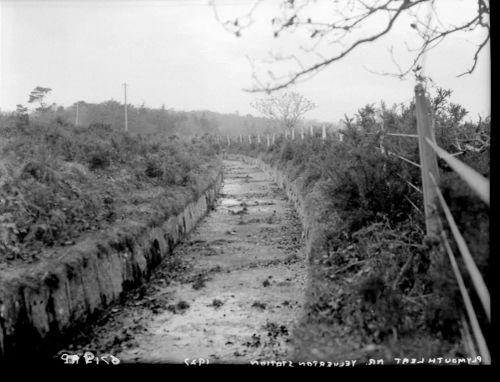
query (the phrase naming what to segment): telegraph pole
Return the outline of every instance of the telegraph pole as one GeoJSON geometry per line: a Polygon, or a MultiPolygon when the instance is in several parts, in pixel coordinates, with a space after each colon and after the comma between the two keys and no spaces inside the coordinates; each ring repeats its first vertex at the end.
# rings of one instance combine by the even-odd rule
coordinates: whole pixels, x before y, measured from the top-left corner
{"type": "Polygon", "coordinates": [[[127,106],[127,83],[123,83],[124,89],[124,107],[125,125],[125,131],[128,132],[128,123],[127,106]]]}
{"type": "Polygon", "coordinates": [[[79,120],[79,102],[77,102],[76,105],[76,113],[75,126],[78,126],[79,120]]]}

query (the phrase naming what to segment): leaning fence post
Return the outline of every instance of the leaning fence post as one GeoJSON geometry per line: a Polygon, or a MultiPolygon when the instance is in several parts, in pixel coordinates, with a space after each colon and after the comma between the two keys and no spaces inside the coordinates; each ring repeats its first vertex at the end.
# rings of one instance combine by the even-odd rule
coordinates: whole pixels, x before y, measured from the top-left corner
{"type": "Polygon", "coordinates": [[[439,174],[436,154],[426,141],[426,137],[433,142],[435,142],[434,134],[432,128],[432,123],[429,104],[425,94],[425,90],[422,84],[418,83],[415,87],[416,111],[417,126],[419,143],[419,150],[423,193],[424,201],[424,207],[426,226],[426,232],[428,236],[438,236],[440,229],[439,219],[437,214],[436,207],[437,194],[434,186],[431,180],[430,173],[437,182],[439,174]]]}

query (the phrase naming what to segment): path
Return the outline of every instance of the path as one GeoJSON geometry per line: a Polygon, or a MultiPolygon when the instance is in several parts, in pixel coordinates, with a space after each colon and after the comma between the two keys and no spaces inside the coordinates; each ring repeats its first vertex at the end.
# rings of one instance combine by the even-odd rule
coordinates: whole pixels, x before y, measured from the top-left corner
{"type": "Polygon", "coordinates": [[[124,362],[155,362],[182,363],[187,359],[207,358],[210,363],[247,363],[253,360],[292,360],[292,330],[301,313],[306,279],[306,269],[301,238],[301,227],[292,204],[269,176],[257,168],[235,161],[225,161],[225,179],[220,198],[214,210],[202,220],[198,226],[174,252],[173,257],[161,265],[149,284],[128,295],[122,306],[113,308],[102,323],[93,327],[90,341],[80,341],[69,348],[74,350],[88,349],[96,353],[109,352],[124,362]]]}

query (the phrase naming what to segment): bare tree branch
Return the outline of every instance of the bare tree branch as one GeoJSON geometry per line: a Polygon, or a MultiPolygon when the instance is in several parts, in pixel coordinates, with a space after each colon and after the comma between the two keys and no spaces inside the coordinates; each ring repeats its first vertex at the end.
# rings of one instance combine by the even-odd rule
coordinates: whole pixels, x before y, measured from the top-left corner
{"type": "MultiPolygon", "coordinates": [[[[323,1],[329,6],[328,19],[314,19],[308,11],[318,6],[319,1],[301,0],[282,0],[280,8],[281,15],[274,15],[270,19],[274,36],[278,37],[284,33],[301,33],[312,41],[310,48],[301,43],[298,50],[304,54],[312,54],[315,60],[305,63],[296,55],[286,55],[284,60],[293,60],[296,65],[295,71],[279,77],[272,71],[267,72],[271,81],[264,81],[260,78],[252,89],[244,89],[250,92],[271,92],[285,88],[318,72],[364,46],[377,41],[394,29],[395,22],[403,18],[412,20],[410,25],[422,42],[415,49],[407,48],[414,56],[408,66],[401,66],[396,61],[391,48],[391,57],[397,69],[396,73],[380,73],[403,78],[413,73],[418,77],[424,75],[419,71],[425,62],[426,53],[435,48],[451,35],[480,29],[485,30],[486,35],[477,46],[471,67],[459,76],[472,73],[477,65],[479,54],[490,40],[490,9],[488,0],[477,0],[477,8],[475,13],[457,25],[446,25],[439,16],[435,6],[440,0],[339,0],[323,1]],[[384,16],[387,20],[378,31],[366,34],[356,35],[364,27],[375,21],[379,23],[384,16]],[[319,48],[326,45],[331,51],[334,47],[338,52],[328,54],[319,52],[319,48]],[[425,11],[427,12],[427,17],[419,15],[425,11]],[[435,20],[434,26],[431,25],[431,20],[435,20]]],[[[239,36],[247,29],[254,20],[253,14],[262,1],[256,1],[247,14],[233,20],[221,21],[214,6],[216,17],[226,29],[239,36]]],[[[273,56],[274,63],[283,61],[283,57],[273,56]]],[[[260,77],[254,71],[254,78],[260,77]]]]}

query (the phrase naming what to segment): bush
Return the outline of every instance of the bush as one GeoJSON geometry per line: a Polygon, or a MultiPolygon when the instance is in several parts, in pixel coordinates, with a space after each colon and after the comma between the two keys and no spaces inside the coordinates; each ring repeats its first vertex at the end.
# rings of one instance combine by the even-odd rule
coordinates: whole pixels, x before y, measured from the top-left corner
{"type": "Polygon", "coordinates": [[[101,169],[105,168],[109,166],[111,162],[111,156],[109,150],[106,150],[106,148],[100,146],[96,146],[93,151],[89,153],[88,160],[88,165],[91,170],[101,169]]]}
{"type": "Polygon", "coordinates": [[[7,260],[35,260],[44,248],[73,242],[84,232],[100,229],[115,221],[119,207],[132,204],[130,199],[134,200],[133,191],[146,191],[147,198],[138,202],[159,205],[155,210],[164,211],[163,216],[179,207],[171,205],[174,192],[192,192],[197,176],[206,177],[206,168],[215,163],[214,149],[202,142],[191,144],[175,139],[162,141],[156,136],[141,137],[115,131],[109,125],[95,124],[88,127],[73,127],[54,122],[40,125],[31,123],[18,130],[2,130],[1,133],[10,137],[2,149],[0,165],[0,262],[7,260]],[[185,190],[178,190],[173,187],[185,187],[185,190]]]}
{"type": "Polygon", "coordinates": [[[148,177],[153,178],[159,178],[163,176],[164,172],[162,168],[161,162],[158,159],[154,158],[148,158],[146,162],[146,166],[145,173],[148,177]]]}

